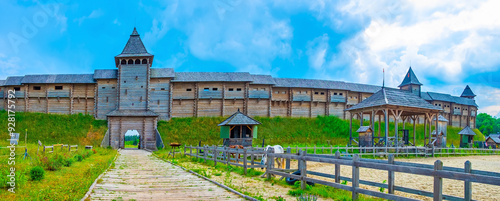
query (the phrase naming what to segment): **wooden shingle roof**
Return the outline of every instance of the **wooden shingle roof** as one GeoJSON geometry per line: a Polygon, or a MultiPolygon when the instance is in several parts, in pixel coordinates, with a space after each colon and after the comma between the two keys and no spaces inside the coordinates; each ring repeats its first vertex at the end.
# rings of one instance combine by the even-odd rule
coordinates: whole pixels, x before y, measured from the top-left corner
{"type": "Polygon", "coordinates": [[[411,67],[410,67],[402,82],[398,87],[400,87],[412,84],[418,85],[422,85],[419,81],[412,69],[411,67]]]}
{"type": "Polygon", "coordinates": [[[370,126],[360,126],[360,128],[355,132],[359,132],[357,133],[362,132],[368,132],[366,131],[371,130],[370,126]]]}
{"type": "Polygon", "coordinates": [[[448,95],[450,94],[445,94],[433,92],[422,92],[421,95],[423,99],[431,101],[432,100],[447,102],[450,102],[458,104],[467,105],[478,107],[476,103],[475,104],[475,100],[461,97],[454,96],[448,95]]]}
{"type": "Polygon", "coordinates": [[[119,57],[144,56],[152,56],[152,54],[149,54],[146,49],[135,27],[130,37],[121,54],[120,54],[115,57],[119,57]]]}
{"type": "Polygon", "coordinates": [[[470,85],[466,85],[466,87],[461,95],[461,97],[474,97],[476,96],[472,91],[469,86],[470,85]]]}
{"type": "Polygon", "coordinates": [[[240,112],[238,108],[238,111],[225,120],[219,124],[217,125],[220,126],[239,125],[258,125],[262,124],[258,121],[240,112]]]}
{"type": "Polygon", "coordinates": [[[117,79],[117,71],[119,70],[113,69],[98,69],[94,71],[94,79],[117,79]]]}
{"type": "Polygon", "coordinates": [[[379,86],[369,85],[363,84],[351,83],[340,81],[321,80],[311,79],[286,78],[273,78],[276,82],[275,87],[306,88],[327,89],[349,90],[352,91],[370,93],[375,93],[382,88],[379,86]]]}
{"type": "Polygon", "coordinates": [[[260,84],[271,85],[275,85],[276,83],[272,76],[268,75],[257,75],[251,74],[252,79],[252,84],[260,84]]]}
{"type": "Polygon", "coordinates": [[[441,111],[442,109],[429,103],[420,97],[410,92],[402,90],[389,88],[383,88],[366,99],[350,108],[346,111],[379,106],[387,105],[396,106],[402,106],[416,108],[435,110],[441,111]]]}
{"type": "Polygon", "coordinates": [[[499,144],[500,142],[500,133],[496,133],[498,134],[490,134],[487,138],[486,136],[486,140],[491,139],[496,143],[499,144]]]}
{"type": "Polygon", "coordinates": [[[467,126],[461,130],[458,134],[463,135],[476,135],[476,133],[468,126],[467,126]]]}
{"type": "Polygon", "coordinates": [[[0,86],[3,86],[6,81],[7,80],[0,80],[0,86]]]}
{"type": "Polygon", "coordinates": [[[115,110],[113,111],[108,113],[107,116],[142,116],[140,117],[147,116],[155,116],[153,117],[159,116],[158,114],[150,110],[115,110]]]}
{"type": "Polygon", "coordinates": [[[250,76],[250,73],[246,72],[175,72],[175,78],[171,81],[174,82],[252,82],[253,80],[252,76],[250,76]]]}
{"type": "Polygon", "coordinates": [[[21,83],[32,84],[39,84],[60,83],[95,83],[93,74],[47,74],[45,75],[26,75],[21,81],[21,83]]]}
{"type": "Polygon", "coordinates": [[[24,77],[25,76],[10,76],[12,77],[7,77],[7,78],[3,85],[6,86],[14,86],[23,84],[21,82],[24,77]]]}

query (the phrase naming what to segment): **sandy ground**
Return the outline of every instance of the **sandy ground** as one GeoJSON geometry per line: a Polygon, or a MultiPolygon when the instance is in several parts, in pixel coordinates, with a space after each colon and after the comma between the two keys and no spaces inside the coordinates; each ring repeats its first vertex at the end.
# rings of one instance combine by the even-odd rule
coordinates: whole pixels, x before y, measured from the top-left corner
{"type": "MultiPolygon", "coordinates": [[[[453,167],[464,168],[465,161],[469,160],[472,165],[472,169],[496,172],[500,172],[500,156],[467,156],[465,157],[419,158],[415,159],[395,159],[396,161],[400,161],[427,164],[434,164],[435,161],[439,159],[443,162],[444,166],[453,167]]],[[[402,173],[395,173],[395,185],[433,192],[433,177],[425,176],[413,175],[402,173]]],[[[499,186],[473,183],[472,186],[472,198],[476,200],[491,200],[500,201],[499,186]]],[[[463,197],[464,193],[464,182],[455,180],[445,179],[443,181],[443,194],[463,197]]],[[[360,179],[365,180],[382,183],[388,176],[387,171],[376,170],[364,168],[360,168],[360,179]]],[[[308,162],[307,166],[308,170],[325,173],[334,174],[334,165],[327,165],[319,163],[308,162]]],[[[432,200],[432,198],[399,192],[396,192],[397,195],[401,195],[407,197],[424,200],[432,200]]],[[[352,168],[347,166],[341,166],[341,176],[351,177],[352,172],[352,168]]],[[[363,188],[378,191],[380,188],[361,185],[359,186],[363,188]]],[[[291,168],[296,168],[298,163],[291,161],[291,168]]],[[[333,180],[321,177],[311,176],[315,178],[331,181],[333,180]]]]}

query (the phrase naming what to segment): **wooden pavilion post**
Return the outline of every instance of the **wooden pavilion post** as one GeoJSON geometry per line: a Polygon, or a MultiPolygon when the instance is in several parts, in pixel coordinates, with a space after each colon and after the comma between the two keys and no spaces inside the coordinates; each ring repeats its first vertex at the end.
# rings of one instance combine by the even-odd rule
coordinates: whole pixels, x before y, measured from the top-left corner
{"type": "Polygon", "coordinates": [[[349,143],[349,147],[352,143],[352,122],[353,114],[354,113],[350,112],[350,117],[349,132],[350,136],[349,143]]]}
{"type": "Polygon", "coordinates": [[[394,117],[395,131],[395,146],[398,147],[399,140],[398,131],[398,119],[400,118],[403,111],[401,110],[391,110],[392,113],[394,117]]]}
{"type": "Polygon", "coordinates": [[[363,116],[363,112],[360,112],[358,115],[360,119],[360,126],[363,126],[364,120],[363,116]]]}
{"type": "Polygon", "coordinates": [[[436,139],[437,141],[438,133],[438,121],[439,113],[436,113],[435,118],[436,116],[435,125],[436,135],[436,139]]]}
{"type": "Polygon", "coordinates": [[[388,134],[389,126],[388,121],[389,123],[388,117],[389,113],[388,115],[388,109],[384,109],[383,112],[384,110],[385,126],[385,144],[387,148],[388,144],[388,134]]]}
{"type": "MultiPolygon", "coordinates": [[[[378,115],[378,137],[381,137],[381,115],[378,115]]],[[[378,111],[377,112],[378,114],[378,111]]]]}
{"type": "Polygon", "coordinates": [[[375,141],[374,140],[375,133],[374,131],[374,127],[375,111],[373,110],[371,111],[370,120],[370,126],[372,130],[371,142],[372,148],[373,146],[375,141]]]}
{"type": "Polygon", "coordinates": [[[428,113],[425,113],[424,118],[424,146],[426,146],[427,142],[427,125],[428,113]]]}
{"type": "Polygon", "coordinates": [[[416,124],[417,116],[413,116],[411,117],[413,121],[413,145],[416,146],[416,124]]]}

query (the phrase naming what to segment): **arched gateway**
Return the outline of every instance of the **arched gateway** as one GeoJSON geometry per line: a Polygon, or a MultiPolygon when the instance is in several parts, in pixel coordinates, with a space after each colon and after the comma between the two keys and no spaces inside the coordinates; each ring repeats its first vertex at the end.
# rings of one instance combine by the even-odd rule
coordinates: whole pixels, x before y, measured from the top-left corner
{"type": "MultiPolygon", "coordinates": [[[[137,130],[140,137],[140,144],[139,148],[146,149],[156,150],[157,146],[162,146],[160,137],[157,131],[157,126],[158,114],[150,110],[150,78],[151,66],[154,56],[148,53],[140,38],[140,37],[135,27],[122,53],[115,57],[115,62],[118,69],[117,74],[117,85],[116,93],[109,93],[105,100],[111,104],[113,103],[107,99],[117,99],[116,110],[110,112],[106,114],[108,122],[108,131],[102,143],[103,146],[110,146],[114,148],[124,148],[125,131],[130,130],[137,130]]],[[[106,86],[96,90],[102,90],[101,93],[106,93],[106,86]]]]}

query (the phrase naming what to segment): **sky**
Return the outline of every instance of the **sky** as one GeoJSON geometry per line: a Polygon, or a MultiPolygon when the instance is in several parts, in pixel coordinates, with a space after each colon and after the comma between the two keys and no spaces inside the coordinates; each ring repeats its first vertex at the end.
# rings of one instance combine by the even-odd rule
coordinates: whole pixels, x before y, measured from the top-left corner
{"type": "Polygon", "coordinates": [[[268,74],[274,77],[336,80],[377,85],[382,85],[384,69],[386,86],[398,87],[410,65],[423,85],[422,90],[449,94],[459,96],[467,84],[477,95],[476,100],[480,111],[500,118],[500,12],[500,1],[492,0],[463,1],[441,0],[374,1],[278,0],[271,1],[259,0],[220,0],[104,1],[89,0],[85,1],[54,0],[22,1],[6,0],[0,2],[0,21],[0,79],[15,75],[57,73],[61,74],[78,73],[92,73],[96,69],[115,69],[114,56],[121,53],[134,27],[136,27],[148,51],[156,56],[152,67],[173,68],[178,72],[249,72],[255,74],[268,74]]]}

